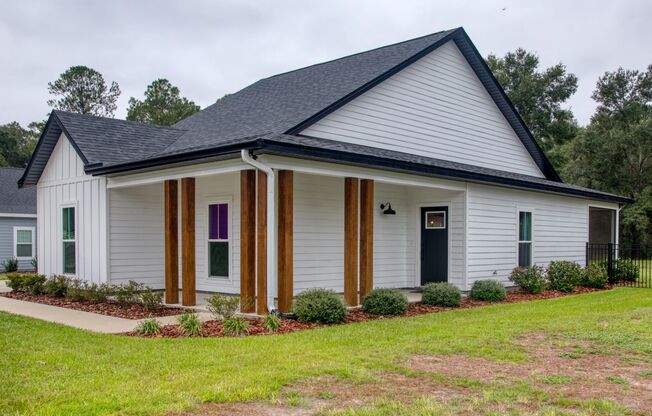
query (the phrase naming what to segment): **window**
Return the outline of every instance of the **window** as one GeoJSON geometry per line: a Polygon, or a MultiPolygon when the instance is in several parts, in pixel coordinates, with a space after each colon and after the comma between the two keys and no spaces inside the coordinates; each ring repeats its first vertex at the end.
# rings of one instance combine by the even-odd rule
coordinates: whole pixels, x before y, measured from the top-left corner
{"type": "Polygon", "coordinates": [[[519,211],[519,224],[518,247],[518,267],[527,267],[532,265],[532,212],[523,211],[519,211]]]}
{"type": "Polygon", "coordinates": [[[34,227],[14,227],[14,257],[23,260],[27,259],[31,259],[34,255],[34,227]]]}
{"type": "Polygon", "coordinates": [[[229,260],[230,254],[229,243],[229,203],[218,203],[208,205],[208,277],[229,277],[229,260]]]}
{"type": "Polygon", "coordinates": [[[74,207],[64,207],[62,210],[62,240],[63,262],[63,274],[76,274],[76,232],[75,209],[74,207]]]}
{"type": "Polygon", "coordinates": [[[425,213],[426,218],[425,219],[425,229],[446,229],[446,211],[430,211],[425,213]]]}

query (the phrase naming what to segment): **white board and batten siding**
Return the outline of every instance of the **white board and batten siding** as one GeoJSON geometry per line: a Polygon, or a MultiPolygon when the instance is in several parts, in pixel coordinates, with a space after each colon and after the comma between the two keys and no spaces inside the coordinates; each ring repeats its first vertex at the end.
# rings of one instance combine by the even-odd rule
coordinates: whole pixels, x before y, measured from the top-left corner
{"type": "Polygon", "coordinates": [[[301,132],[306,135],[363,145],[539,177],[543,175],[525,148],[453,41],[450,41],[317,122],[301,132]]]}
{"type": "Polygon", "coordinates": [[[107,216],[106,179],[101,177],[93,177],[84,173],[83,162],[67,138],[62,133],[37,184],[37,213],[38,267],[39,273],[48,275],[63,274],[62,217],[62,208],[66,206],[75,206],[76,224],[76,276],[95,283],[106,282],[108,273],[106,220],[107,216]]]}
{"type": "Polygon", "coordinates": [[[618,210],[618,204],[613,204],[572,197],[475,184],[468,184],[468,261],[468,289],[475,280],[496,279],[507,285],[513,285],[508,279],[509,273],[517,266],[518,228],[518,211],[532,211],[533,264],[546,268],[551,261],[569,260],[584,265],[588,238],[588,224],[589,206],[596,205],[618,210]]]}

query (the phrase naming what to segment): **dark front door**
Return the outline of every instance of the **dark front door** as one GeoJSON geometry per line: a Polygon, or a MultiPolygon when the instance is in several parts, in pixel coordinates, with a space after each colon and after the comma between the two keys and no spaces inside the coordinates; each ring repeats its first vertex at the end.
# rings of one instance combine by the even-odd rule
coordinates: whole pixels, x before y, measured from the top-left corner
{"type": "Polygon", "coordinates": [[[446,282],[448,274],[448,207],[428,207],[426,208],[421,208],[421,281],[422,285],[431,282],[446,282]]]}

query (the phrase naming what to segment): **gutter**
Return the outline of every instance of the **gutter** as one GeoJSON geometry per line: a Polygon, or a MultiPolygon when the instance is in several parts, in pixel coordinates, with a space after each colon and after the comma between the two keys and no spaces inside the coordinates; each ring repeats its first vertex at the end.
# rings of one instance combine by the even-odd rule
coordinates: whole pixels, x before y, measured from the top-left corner
{"type": "Polygon", "coordinates": [[[261,171],[265,172],[267,176],[267,225],[268,229],[267,236],[267,304],[269,312],[274,312],[276,309],[274,302],[276,297],[277,283],[276,252],[275,229],[275,177],[274,170],[270,167],[255,159],[247,149],[241,149],[241,156],[242,161],[261,171]]]}

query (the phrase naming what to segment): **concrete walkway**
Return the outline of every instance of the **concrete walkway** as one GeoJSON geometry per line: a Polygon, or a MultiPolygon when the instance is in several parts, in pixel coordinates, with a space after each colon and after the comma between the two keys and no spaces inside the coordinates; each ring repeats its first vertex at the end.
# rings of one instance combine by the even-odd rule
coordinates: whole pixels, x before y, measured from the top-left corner
{"type": "MultiPolygon", "coordinates": [[[[132,320],[54,306],[18,300],[0,296],[0,311],[16,314],[52,322],[58,323],[80,329],[101,333],[118,333],[133,331],[142,320],[132,320]]],[[[177,316],[156,317],[160,324],[164,325],[176,323],[177,316]]],[[[198,313],[200,320],[206,320],[210,319],[211,315],[204,312],[198,313]]],[[[4,281],[0,281],[0,292],[8,292],[12,289],[7,288],[4,281]]]]}

